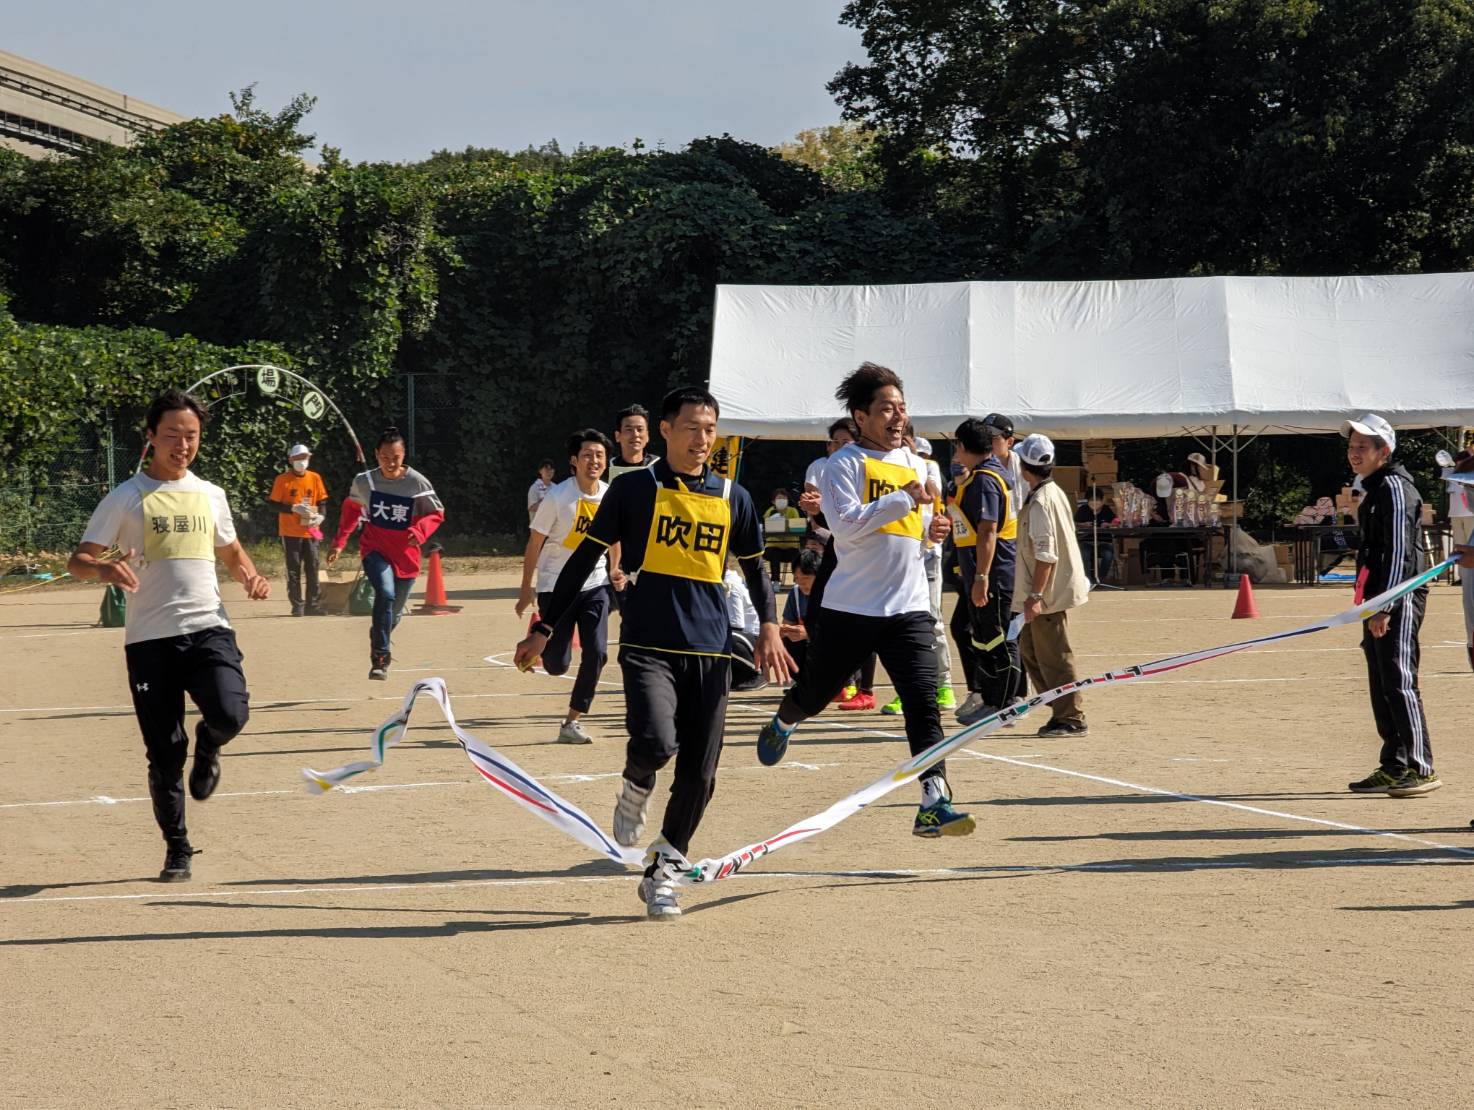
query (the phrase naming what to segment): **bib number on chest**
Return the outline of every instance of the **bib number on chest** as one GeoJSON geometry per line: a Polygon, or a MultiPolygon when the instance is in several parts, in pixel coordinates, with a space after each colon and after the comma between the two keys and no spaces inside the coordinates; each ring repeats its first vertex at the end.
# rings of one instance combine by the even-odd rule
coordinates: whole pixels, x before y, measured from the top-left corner
{"type": "Polygon", "coordinates": [[[659,487],[657,491],[642,571],[719,584],[723,577],[731,524],[730,505],[726,498],[659,487]]]}
{"type": "MultiPolygon", "coordinates": [[[[861,503],[871,503],[918,480],[916,472],[910,467],[881,461],[865,456],[865,480],[861,503]]],[[[923,535],[921,506],[913,504],[911,511],[902,519],[886,524],[877,530],[882,533],[904,536],[920,541],[923,535]]]]}
{"type": "Polygon", "coordinates": [[[579,499],[576,504],[575,517],[563,542],[563,546],[571,550],[578,547],[587,533],[597,511],[598,503],[590,500],[579,499]]]}
{"type": "Polygon", "coordinates": [[[144,523],[144,558],[149,561],[172,559],[215,559],[213,514],[207,493],[198,491],[155,491],[145,495],[142,500],[144,523]]]}

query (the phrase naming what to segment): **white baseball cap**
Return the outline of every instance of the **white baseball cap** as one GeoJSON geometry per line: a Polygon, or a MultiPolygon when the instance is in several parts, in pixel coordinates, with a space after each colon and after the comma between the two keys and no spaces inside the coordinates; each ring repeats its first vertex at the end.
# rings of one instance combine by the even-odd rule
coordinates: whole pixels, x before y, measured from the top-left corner
{"type": "Polygon", "coordinates": [[[1367,413],[1359,419],[1344,421],[1340,433],[1347,438],[1353,431],[1383,439],[1391,452],[1396,450],[1396,433],[1388,421],[1384,418],[1375,414],[1367,413]]]}
{"type": "Polygon", "coordinates": [[[919,436],[915,438],[915,449],[917,454],[926,457],[930,457],[933,453],[931,444],[928,439],[919,436]]]}
{"type": "Polygon", "coordinates": [[[288,459],[296,458],[300,456],[310,456],[312,451],[304,444],[299,443],[291,447],[288,453],[288,459]]]}
{"type": "Polygon", "coordinates": [[[1039,433],[1032,433],[1013,449],[1025,464],[1036,467],[1052,467],[1055,463],[1055,446],[1048,437],[1039,433]]]}

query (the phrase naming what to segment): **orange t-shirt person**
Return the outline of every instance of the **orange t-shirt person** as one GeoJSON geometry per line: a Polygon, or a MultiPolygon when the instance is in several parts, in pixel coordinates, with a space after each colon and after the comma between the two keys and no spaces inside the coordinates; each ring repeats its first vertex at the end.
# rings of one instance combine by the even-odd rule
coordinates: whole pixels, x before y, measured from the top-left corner
{"type": "Polygon", "coordinates": [[[278,532],[281,537],[321,540],[322,536],[320,528],[327,496],[325,484],[318,473],[309,469],[310,452],[305,445],[295,445],[289,454],[290,471],[276,476],[269,500],[278,510],[278,532]],[[307,505],[306,511],[297,507],[307,505]]]}

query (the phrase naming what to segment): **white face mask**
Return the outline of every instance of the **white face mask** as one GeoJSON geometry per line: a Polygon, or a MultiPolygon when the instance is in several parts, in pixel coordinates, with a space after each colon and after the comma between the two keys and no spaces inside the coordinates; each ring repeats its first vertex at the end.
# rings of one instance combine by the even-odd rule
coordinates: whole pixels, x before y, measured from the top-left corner
{"type": "Polygon", "coordinates": [[[780,511],[784,510],[788,505],[788,500],[785,498],[776,498],[773,503],[774,504],[774,508],[780,511]]]}
{"type": "Polygon", "coordinates": [[[292,470],[299,474],[305,473],[308,465],[308,460],[304,459],[292,459],[290,463],[292,470]]]}

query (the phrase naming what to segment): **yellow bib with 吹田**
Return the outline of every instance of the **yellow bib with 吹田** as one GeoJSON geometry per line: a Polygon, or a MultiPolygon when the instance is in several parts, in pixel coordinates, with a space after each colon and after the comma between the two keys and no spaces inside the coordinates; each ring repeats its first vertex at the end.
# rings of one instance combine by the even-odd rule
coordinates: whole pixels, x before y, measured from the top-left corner
{"type": "MultiPolygon", "coordinates": [[[[912,467],[882,461],[865,456],[865,484],[862,493],[862,503],[868,504],[913,482],[920,481],[916,472],[912,467]]],[[[876,531],[882,533],[898,535],[920,541],[923,537],[922,515],[920,506],[913,504],[911,511],[900,520],[886,524],[876,531]]]]}
{"type": "Polygon", "coordinates": [[[208,495],[202,491],[168,491],[158,490],[144,495],[142,502],[144,529],[144,558],[148,561],[175,559],[215,560],[214,527],[213,514],[208,495]]]}
{"type": "Polygon", "coordinates": [[[731,525],[731,508],[726,497],[661,487],[657,490],[641,573],[653,573],[719,584],[723,578],[731,525]]]}
{"type": "Polygon", "coordinates": [[[563,542],[563,546],[571,550],[578,547],[587,533],[598,508],[599,503],[581,498],[576,502],[576,514],[571,526],[563,542]]]}

